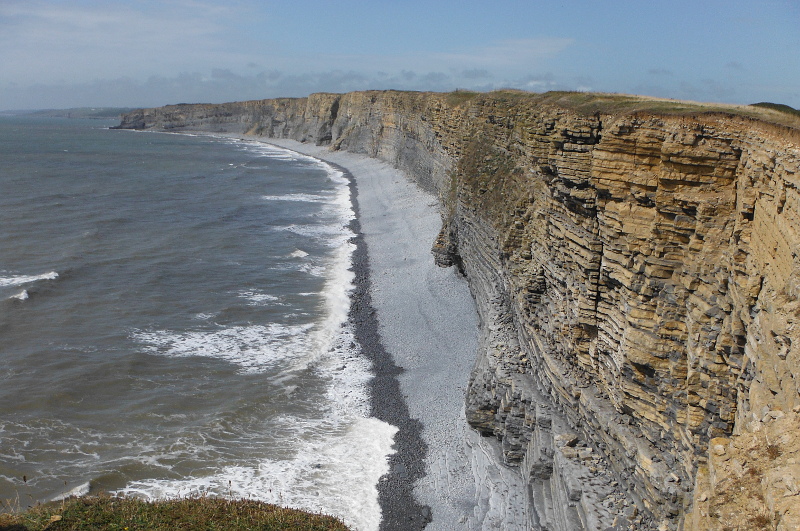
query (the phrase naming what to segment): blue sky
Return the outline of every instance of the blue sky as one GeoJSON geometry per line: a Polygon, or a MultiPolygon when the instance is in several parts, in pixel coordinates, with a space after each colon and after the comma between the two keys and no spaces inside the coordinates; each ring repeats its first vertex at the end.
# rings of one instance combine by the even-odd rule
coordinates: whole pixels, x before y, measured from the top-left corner
{"type": "Polygon", "coordinates": [[[579,90],[641,94],[680,99],[737,103],[771,101],[800,107],[800,1],[739,0],[605,1],[456,1],[188,0],[0,0],[0,109],[65,108],[79,106],[153,106],[182,102],[216,102],[368,89],[451,90],[458,88],[481,90],[510,87],[534,91],[579,90]]]}

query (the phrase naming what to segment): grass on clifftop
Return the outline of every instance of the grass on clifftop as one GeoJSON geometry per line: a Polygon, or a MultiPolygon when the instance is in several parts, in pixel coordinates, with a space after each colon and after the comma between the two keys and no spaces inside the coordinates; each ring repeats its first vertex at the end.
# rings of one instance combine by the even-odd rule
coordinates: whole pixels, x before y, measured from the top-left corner
{"type": "MultiPolygon", "coordinates": [[[[617,115],[642,113],[647,114],[679,116],[691,116],[717,114],[739,116],[800,130],[800,111],[786,105],[765,102],[749,105],[695,102],[653,97],[612,93],[600,93],[573,91],[553,91],[541,93],[534,93],[513,89],[501,89],[481,94],[485,99],[513,104],[529,101],[536,105],[559,107],[587,115],[602,114],[617,115]]],[[[468,100],[467,93],[448,93],[448,97],[460,102],[468,100]]]]}
{"type": "Polygon", "coordinates": [[[761,107],[766,108],[800,117],[800,110],[796,109],[784,104],[779,104],[768,102],[760,102],[751,105],[754,107],[761,107]]]}
{"type": "Polygon", "coordinates": [[[122,498],[100,496],[72,499],[62,503],[42,505],[20,514],[0,514],[0,531],[29,531],[87,530],[105,529],[119,531],[185,529],[221,530],[246,530],[257,529],[265,531],[293,530],[308,531],[350,531],[339,519],[329,516],[317,515],[250,500],[231,500],[201,496],[171,501],[147,502],[133,498],[122,498]]]}
{"type": "Polygon", "coordinates": [[[458,90],[451,92],[447,94],[447,103],[452,106],[457,106],[466,102],[474,98],[480,94],[480,93],[474,91],[464,90],[458,89],[458,90]]]}

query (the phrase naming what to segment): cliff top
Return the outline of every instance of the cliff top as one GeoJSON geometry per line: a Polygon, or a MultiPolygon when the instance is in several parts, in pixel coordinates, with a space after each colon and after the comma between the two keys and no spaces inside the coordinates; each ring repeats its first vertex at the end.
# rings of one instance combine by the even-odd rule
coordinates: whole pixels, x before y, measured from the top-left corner
{"type": "MultiPolygon", "coordinates": [[[[489,92],[479,92],[460,90],[447,93],[387,90],[369,90],[359,92],[363,94],[389,94],[399,97],[442,97],[452,107],[479,101],[511,106],[519,104],[563,109],[585,115],[638,115],[684,117],[699,121],[704,117],[711,119],[728,118],[738,118],[755,121],[788,129],[793,133],[800,132],[800,111],[786,105],[766,102],[744,105],[703,102],[614,93],[563,91],[553,91],[541,93],[530,92],[514,89],[502,89],[489,92]]],[[[162,107],[162,109],[179,109],[185,107],[212,107],[234,105],[257,106],[263,102],[287,102],[304,99],[287,97],[234,102],[219,104],[199,103],[193,104],[181,103],[162,107]]],[[[315,93],[308,98],[330,98],[343,95],[335,93],[315,93]]]]}
{"type": "Polygon", "coordinates": [[[448,94],[448,103],[455,104],[480,97],[521,103],[527,101],[537,105],[559,107],[586,115],[600,114],[613,115],[639,114],[693,117],[719,115],[752,119],[772,124],[800,130],[800,111],[785,105],[763,102],[750,105],[743,105],[688,101],[627,94],[562,91],[554,91],[542,93],[534,93],[511,89],[503,89],[485,93],[466,91],[456,91],[448,94]]]}

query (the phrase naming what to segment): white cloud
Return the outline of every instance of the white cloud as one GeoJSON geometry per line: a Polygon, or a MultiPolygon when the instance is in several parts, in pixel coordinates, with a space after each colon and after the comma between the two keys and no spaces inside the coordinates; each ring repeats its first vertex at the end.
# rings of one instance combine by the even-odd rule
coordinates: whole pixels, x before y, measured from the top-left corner
{"type": "Polygon", "coordinates": [[[160,105],[177,101],[224,101],[281,96],[300,96],[316,91],[342,91],[382,88],[443,91],[458,88],[488,89],[503,86],[523,86],[519,80],[564,50],[573,41],[559,38],[504,40],[455,52],[432,51],[390,54],[286,53],[275,43],[265,39],[251,46],[241,30],[241,21],[250,12],[264,21],[263,7],[251,0],[240,0],[222,5],[198,0],[105,2],[100,0],[76,0],[69,2],[4,0],[0,7],[0,47],[4,52],[4,67],[0,75],[0,109],[85,106],[90,105],[160,105]]]}
{"type": "Polygon", "coordinates": [[[533,38],[529,39],[516,39],[506,40],[473,50],[460,53],[435,54],[431,57],[435,60],[440,60],[452,66],[476,69],[481,68],[524,70],[539,67],[545,60],[553,58],[572,44],[573,40],[565,38],[533,38]]]}
{"type": "MultiPolygon", "coordinates": [[[[480,47],[472,47],[456,52],[431,51],[411,53],[400,53],[388,55],[360,54],[316,54],[312,56],[295,56],[291,58],[294,65],[301,65],[311,70],[321,71],[327,68],[356,69],[367,72],[390,71],[425,72],[452,72],[457,76],[470,77],[467,73],[484,75],[518,76],[540,67],[563,51],[572,44],[573,40],[562,38],[540,38],[536,39],[526,39],[504,40],[490,43],[480,47]]],[[[291,68],[290,63],[285,66],[291,68]]]]}
{"type": "Polygon", "coordinates": [[[503,40],[446,52],[434,50],[405,52],[401,46],[396,53],[377,54],[365,49],[365,53],[300,53],[282,50],[279,44],[264,36],[261,26],[268,26],[269,13],[258,0],[231,0],[222,4],[214,0],[129,0],[109,2],[104,0],[73,0],[64,3],[47,0],[0,0],[0,46],[5,60],[0,75],[0,110],[7,109],[103,105],[120,106],[159,105],[180,101],[224,101],[281,96],[300,96],[316,91],[343,91],[379,88],[444,91],[459,88],[487,89],[508,86],[549,88],[554,82],[529,85],[531,72],[541,71],[546,63],[572,44],[571,39],[547,38],[503,40]],[[242,23],[249,20],[252,32],[249,39],[242,23]]]}
{"type": "MultiPolygon", "coordinates": [[[[390,88],[420,90],[489,89],[506,86],[539,90],[588,88],[619,92],[637,92],[637,86],[657,91],[659,95],[734,100],[740,102],[768,100],[797,102],[797,69],[779,53],[759,54],[758,41],[725,41],[689,58],[668,41],[657,56],[641,58],[640,35],[616,35],[610,39],[591,32],[600,21],[578,19],[571,25],[559,24],[564,8],[536,12],[542,19],[528,25],[515,23],[535,11],[535,7],[496,11],[491,20],[451,20],[448,10],[429,8],[427,24],[412,25],[413,16],[391,21],[396,27],[375,26],[393,12],[382,3],[375,3],[367,15],[352,2],[334,6],[321,0],[296,3],[251,0],[0,0],[0,109],[93,104],[114,99],[117,105],[153,105],[176,101],[216,101],[284,95],[300,95],[317,90],[337,91],[367,88],[390,88]],[[552,28],[556,36],[544,37],[536,28],[552,28]],[[429,28],[442,28],[441,36],[429,28]]],[[[779,52],[786,54],[796,48],[797,36],[774,23],[779,52]]],[[[416,2],[403,8],[414,14],[425,2],[416,2]]]]}
{"type": "Polygon", "coordinates": [[[211,64],[215,66],[244,65],[259,58],[257,54],[235,49],[227,38],[230,28],[226,21],[232,14],[229,7],[188,0],[165,2],[82,2],[60,3],[10,0],[0,4],[0,44],[4,57],[3,78],[27,83],[82,82],[93,79],[114,78],[124,75],[140,76],[163,75],[182,70],[206,69],[205,65],[211,64]]]}

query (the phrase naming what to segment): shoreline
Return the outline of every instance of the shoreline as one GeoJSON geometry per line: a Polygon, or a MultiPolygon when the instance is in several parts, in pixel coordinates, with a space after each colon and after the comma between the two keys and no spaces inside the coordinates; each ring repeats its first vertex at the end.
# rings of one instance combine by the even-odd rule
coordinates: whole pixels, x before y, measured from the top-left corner
{"type": "Polygon", "coordinates": [[[348,225],[354,235],[351,240],[356,245],[351,259],[354,276],[348,320],[353,326],[355,340],[359,345],[361,354],[371,362],[374,374],[367,386],[370,404],[370,416],[398,428],[393,445],[394,452],[386,458],[390,471],[383,475],[376,485],[381,513],[379,531],[422,531],[433,520],[431,507],[419,502],[415,493],[415,484],[426,476],[425,463],[428,447],[422,436],[423,427],[421,420],[412,418],[398,378],[404,371],[386,349],[381,338],[378,313],[372,302],[373,278],[367,242],[362,229],[362,219],[357,176],[338,161],[333,161],[324,156],[325,146],[314,146],[313,150],[299,149],[310,146],[291,140],[235,135],[224,136],[268,144],[318,159],[342,173],[348,183],[352,208],[355,216],[348,225]]]}
{"type": "Polygon", "coordinates": [[[381,342],[375,310],[372,304],[369,254],[361,228],[357,186],[354,177],[347,168],[331,162],[324,161],[345,174],[349,183],[352,204],[356,217],[350,224],[356,247],[352,259],[352,269],[355,275],[349,318],[355,330],[355,337],[361,348],[361,352],[370,360],[373,366],[374,375],[368,386],[370,397],[370,415],[399,428],[394,441],[395,452],[387,459],[391,471],[382,477],[377,486],[380,506],[382,511],[380,529],[385,531],[422,530],[431,519],[430,507],[418,504],[413,495],[414,482],[425,475],[423,460],[427,447],[422,439],[422,427],[419,421],[411,418],[399,387],[398,375],[402,372],[381,342]]]}
{"type": "Polygon", "coordinates": [[[479,314],[466,278],[455,269],[436,266],[431,250],[442,224],[439,199],[402,171],[381,159],[290,139],[265,137],[246,134],[198,131],[203,134],[271,145],[320,160],[341,172],[347,180],[354,217],[349,226],[354,235],[350,240],[355,246],[351,260],[354,277],[348,320],[354,328],[354,339],[373,366],[374,376],[368,384],[370,416],[398,428],[393,445],[394,453],[385,455],[389,471],[375,483],[381,515],[380,531],[452,531],[506,528],[510,531],[522,531],[530,526],[523,478],[516,470],[503,466],[498,441],[480,435],[466,423],[465,396],[479,350],[479,314]]]}
{"type": "Polygon", "coordinates": [[[344,172],[350,180],[357,247],[352,261],[356,277],[351,314],[363,352],[373,361],[375,376],[370,385],[372,415],[400,428],[395,438],[395,453],[389,457],[390,472],[379,481],[378,487],[382,516],[380,529],[445,531],[482,528],[487,509],[478,500],[480,490],[475,482],[489,479],[483,470],[480,436],[469,431],[464,414],[464,397],[478,346],[478,314],[465,279],[452,270],[436,267],[430,250],[442,224],[436,197],[418,187],[405,173],[377,159],[290,140],[245,135],[238,138],[271,144],[322,160],[344,172]]]}
{"type": "MultiPolygon", "coordinates": [[[[411,415],[407,399],[411,395],[400,380],[408,369],[397,362],[398,355],[386,348],[385,334],[387,321],[373,302],[373,294],[383,290],[373,282],[375,272],[371,264],[375,254],[367,249],[375,244],[365,235],[362,222],[364,217],[359,188],[366,176],[380,174],[386,180],[395,181],[400,179],[412,186],[417,186],[402,172],[374,158],[347,152],[328,151],[327,146],[304,144],[294,140],[252,136],[247,134],[202,132],[200,134],[268,144],[319,160],[340,172],[347,181],[354,217],[348,225],[354,235],[350,240],[355,246],[351,259],[351,270],[354,275],[347,320],[351,323],[361,353],[372,364],[373,376],[367,385],[369,400],[369,416],[398,428],[393,444],[394,452],[385,458],[389,471],[380,478],[376,485],[381,513],[379,531],[410,531],[463,529],[443,520],[438,500],[420,494],[419,485],[431,478],[426,461],[431,452],[423,433],[425,429],[423,419],[411,415]],[[367,163],[368,169],[357,163],[367,163]]],[[[435,264],[430,249],[439,230],[440,218],[436,209],[432,235],[416,242],[424,257],[427,267],[455,279],[454,269],[440,269],[435,264]]],[[[414,199],[422,197],[427,205],[436,198],[417,187],[414,199]]],[[[457,400],[462,414],[454,416],[465,425],[462,396],[457,400]]],[[[459,388],[466,388],[468,374],[458,381],[459,388]]],[[[461,278],[463,291],[472,303],[465,281],[461,278]]],[[[375,232],[375,223],[368,223],[367,232],[375,232]]],[[[383,258],[403,259],[383,252],[383,258]]],[[[374,218],[374,198],[365,202],[373,205],[371,218],[374,218]]],[[[468,469],[470,464],[464,461],[461,468],[468,469]]],[[[474,355],[474,348],[470,355],[470,368],[474,355]]],[[[473,332],[477,337],[477,320],[473,332]]],[[[193,134],[188,131],[171,134],[193,134]]]]}

